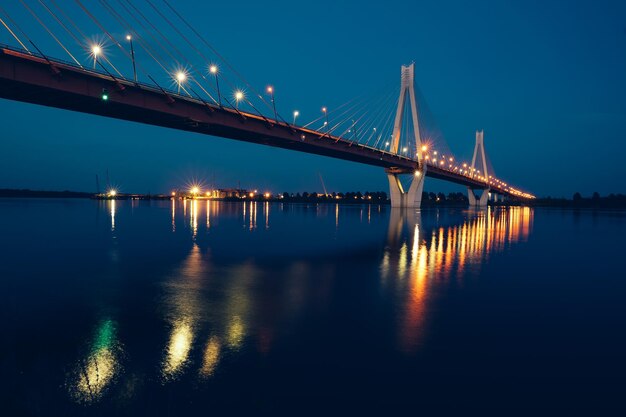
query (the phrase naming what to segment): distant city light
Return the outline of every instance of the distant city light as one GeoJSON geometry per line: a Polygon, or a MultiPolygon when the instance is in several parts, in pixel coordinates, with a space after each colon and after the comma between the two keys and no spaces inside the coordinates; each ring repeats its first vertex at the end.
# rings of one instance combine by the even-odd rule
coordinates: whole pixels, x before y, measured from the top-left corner
{"type": "Polygon", "coordinates": [[[115,197],[117,194],[117,190],[113,189],[110,189],[108,192],[108,196],[111,197],[115,197]]]}

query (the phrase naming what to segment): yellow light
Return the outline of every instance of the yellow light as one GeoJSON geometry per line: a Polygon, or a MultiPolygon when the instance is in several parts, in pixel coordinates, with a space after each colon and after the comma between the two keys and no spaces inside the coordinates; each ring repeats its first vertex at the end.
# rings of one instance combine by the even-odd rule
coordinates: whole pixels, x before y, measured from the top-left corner
{"type": "Polygon", "coordinates": [[[269,192],[266,192],[264,195],[265,198],[270,198],[270,196],[271,196],[269,192]]]}
{"type": "Polygon", "coordinates": [[[250,192],[249,195],[250,197],[254,197],[254,193],[252,192],[250,192]]]}
{"type": "Polygon", "coordinates": [[[99,56],[97,55],[101,54],[102,50],[101,46],[97,45],[93,45],[92,48],[92,54],[95,56],[99,56]]]}
{"type": "Polygon", "coordinates": [[[184,82],[187,78],[187,75],[182,71],[178,71],[176,74],[176,80],[180,83],[184,82]]]}
{"type": "Polygon", "coordinates": [[[190,190],[191,193],[193,194],[197,194],[201,191],[200,190],[198,186],[193,186],[190,190]]]}
{"type": "Polygon", "coordinates": [[[433,154],[436,155],[437,155],[437,151],[434,151],[433,154]]]}
{"type": "Polygon", "coordinates": [[[267,88],[267,92],[271,94],[272,92],[273,94],[273,88],[272,86],[268,86],[267,88]]]}
{"type": "Polygon", "coordinates": [[[115,197],[117,195],[117,191],[115,189],[111,189],[110,191],[109,189],[108,195],[112,197],[115,197]]]}
{"type": "Polygon", "coordinates": [[[131,35],[127,35],[126,38],[126,40],[130,41],[132,39],[131,35]]]}
{"type": "Polygon", "coordinates": [[[422,152],[426,152],[428,148],[426,145],[423,145],[421,148],[422,152]]]}
{"type": "Polygon", "coordinates": [[[177,195],[176,194],[176,192],[172,191],[171,194],[173,196],[177,195]]]}
{"type": "Polygon", "coordinates": [[[404,147],[403,150],[403,152],[407,152],[407,147],[404,147]]]}
{"type": "Polygon", "coordinates": [[[215,65],[210,65],[209,70],[211,74],[217,74],[218,70],[217,66],[215,65]]]}
{"type": "Polygon", "coordinates": [[[326,113],[327,112],[327,108],[326,107],[322,107],[322,109],[321,109],[323,113],[326,113]]]}
{"type": "Polygon", "coordinates": [[[244,97],[244,95],[242,91],[239,90],[235,92],[235,98],[237,101],[241,101],[244,97]]]}
{"type": "Polygon", "coordinates": [[[414,175],[417,177],[419,177],[421,175],[420,171],[415,171],[414,175]]]}

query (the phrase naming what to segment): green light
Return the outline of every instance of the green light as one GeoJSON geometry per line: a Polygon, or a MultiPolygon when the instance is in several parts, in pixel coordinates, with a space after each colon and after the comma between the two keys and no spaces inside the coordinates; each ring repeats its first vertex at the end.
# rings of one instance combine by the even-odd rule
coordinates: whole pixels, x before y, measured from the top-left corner
{"type": "Polygon", "coordinates": [[[109,97],[108,96],[107,94],[103,94],[102,96],[102,100],[107,101],[109,97]]]}

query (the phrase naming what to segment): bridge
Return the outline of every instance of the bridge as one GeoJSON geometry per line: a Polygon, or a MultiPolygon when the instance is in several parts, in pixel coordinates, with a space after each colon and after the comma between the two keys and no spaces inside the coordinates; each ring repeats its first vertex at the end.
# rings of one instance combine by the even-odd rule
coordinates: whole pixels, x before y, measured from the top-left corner
{"type": "MultiPolygon", "coordinates": [[[[486,206],[490,197],[497,202],[499,198],[530,199],[535,197],[495,177],[488,162],[482,131],[477,131],[474,153],[471,163],[460,164],[452,156],[439,154],[421,136],[414,82],[414,64],[402,66],[400,89],[390,142],[373,144],[348,137],[350,128],[339,134],[338,126],[343,122],[330,126],[326,108],[322,109],[326,119],[320,129],[296,125],[297,111],[292,124],[287,122],[276,111],[272,88],[268,87],[273,107],[273,117],[259,112],[253,103],[249,103],[250,111],[240,108],[239,101],[243,99],[243,93],[237,91],[234,105],[221,94],[216,66],[210,65],[208,73],[214,73],[216,94],[209,93],[208,86],[198,84],[204,93],[204,97],[185,84],[190,76],[181,70],[173,74],[178,86],[177,92],[163,88],[148,74],[151,83],[139,82],[136,71],[135,52],[132,48],[133,78],[123,76],[110,61],[103,57],[101,46],[84,44],[93,58],[93,69],[78,62],[67,62],[47,56],[30,40],[35,50],[30,50],[0,14],[0,21],[20,44],[21,48],[4,45],[0,46],[0,94],[1,98],[208,135],[221,137],[331,157],[381,167],[389,179],[391,207],[420,207],[425,177],[437,178],[467,187],[470,206],[486,206]],[[410,135],[401,148],[401,135],[410,135]],[[412,124],[412,129],[406,133],[408,123],[412,124]],[[408,107],[410,119],[406,120],[408,107]]],[[[348,122],[354,131],[356,123],[353,118],[348,122]]],[[[132,36],[140,36],[136,31],[132,36]]]]}

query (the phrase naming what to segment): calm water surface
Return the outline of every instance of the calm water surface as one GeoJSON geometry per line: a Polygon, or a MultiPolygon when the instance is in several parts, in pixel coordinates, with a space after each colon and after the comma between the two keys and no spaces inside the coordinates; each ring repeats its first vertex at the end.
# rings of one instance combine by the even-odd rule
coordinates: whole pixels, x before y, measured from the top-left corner
{"type": "Polygon", "coordinates": [[[259,412],[297,415],[309,412],[359,414],[366,412],[465,415],[468,410],[500,415],[586,412],[610,416],[625,411],[626,343],[625,214],[506,208],[477,211],[445,209],[403,213],[385,206],[292,205],[195,201],[159,202],[0,199],[0,317],[2,321],[0,415],[218,415],[259,412]]]}

